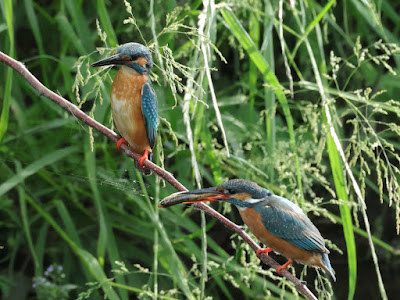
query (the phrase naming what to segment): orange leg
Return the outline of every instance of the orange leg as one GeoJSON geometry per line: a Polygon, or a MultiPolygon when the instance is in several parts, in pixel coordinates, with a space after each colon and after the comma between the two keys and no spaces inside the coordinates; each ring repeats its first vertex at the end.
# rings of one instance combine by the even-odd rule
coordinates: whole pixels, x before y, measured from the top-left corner
{"type": "Polygon", "coordinates": [[[277,268],[277,272],[281,277],[281,270],[286,269],[287,269],[288,266],[293,263],[293,260],[291,259],[289,259],[286,263],[281,266],[277,268]]]}
{"type": "Polygon", "coordinates": [[[148,158],[150,151],[147,149],[146,149],[143,155],[139,158],[138,162],[141,167],[144,168],[143,164],[146,159],[148,159],[148,158]]]}
{"type": "Polygon", "coordinates": [[[265,253],[267,256],[269,252],[273,251],[273,249],[269,248],[261,248],[257,250],[256,253],[256,257],[257,255],[258,259],[261,253],[265,253]]]}
{"type": "Polygon", "coordinates": [[[118,150],[122,150],[120,148],[124,143],[127,144],[126,140],[124,138],[120,138],[122,139],[119,139],[116,145],[116,146],[118,150]]]}

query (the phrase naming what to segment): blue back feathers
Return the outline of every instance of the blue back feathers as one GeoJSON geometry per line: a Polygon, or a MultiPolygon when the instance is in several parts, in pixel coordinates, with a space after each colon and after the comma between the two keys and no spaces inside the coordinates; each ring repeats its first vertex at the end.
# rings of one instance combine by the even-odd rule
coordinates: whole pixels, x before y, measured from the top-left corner
{"type": "Polygon", "coordinates": [[[302,211],[298,206],[286,199],[275,195],[272,195],[265,198],[264,201],[257,203],[254,206],[255,211],[261,214],[263,224],[268,231],[277,236],[300,248],[314,252],[323,253],[329,253],[329,250],[325,246],[324,240],[316,227],[302,211]]]}
{"type": "Polygon", "coordinates": [[[142,91],[142,108],[147,136],[148,138],[150,147],[153,148],[155,144],[156,140],[158,123],[158,104],[157,97],[149,79],[143,86],[142,91]]]}

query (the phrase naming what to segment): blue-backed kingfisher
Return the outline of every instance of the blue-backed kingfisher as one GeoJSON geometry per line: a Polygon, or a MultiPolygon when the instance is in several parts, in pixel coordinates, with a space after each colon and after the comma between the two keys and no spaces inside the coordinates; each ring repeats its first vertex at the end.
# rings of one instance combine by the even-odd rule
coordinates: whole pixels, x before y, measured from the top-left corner
{"type": "Polygon", "coordinates": [[[277,269],[279,275],[282,269],[285,269],[294,261],[313,267],[320,267],[329,274],[336,281],[330,262],[328,255],[329,251],[325,246],[325,242],[319,231],[310,220],[297,205],[282,197],[275,195],[268,190],[259,186],[253,182],[241,179],[232,179],[216,187],[208,188],[197,190],[175,193],[165,198],[159,203],[159,207],[166,207],[180,203],[191,203],[207,201],[226,201],[236,206],[244,222],[258,239],[264,244],[268,245],[269,248],[261,249],[257,250],[257,257],[263,252],[267,254],[271,251],[277,252],[288,258],[288,261],[277,269]]]}
{"type": "MultiPolygon", "coordinates": [[[[156,141],[158,122],[158,104],[157,97],[150,80],[148,76],[153,66],[152,56],[148,48],[138,43],[125,43],[117,49],[116,54],[98,61],[90,65],[93,67],[112,65],[120,65],[121,67],[114,78],[112,86],[110,99],[113,119],[115,126],[122,138],[117,143],[117,148],[120,149],[121,145],[127,142],[133,151],[142,155],[138,162],[139,166],[136,164],[139,170],[144,170],[143,162],[147,159],[151,160],[152,156],[152,150],[156,141]]],[[[147,175],[151,173],[148,168],[143,171],[147,175]]]]}

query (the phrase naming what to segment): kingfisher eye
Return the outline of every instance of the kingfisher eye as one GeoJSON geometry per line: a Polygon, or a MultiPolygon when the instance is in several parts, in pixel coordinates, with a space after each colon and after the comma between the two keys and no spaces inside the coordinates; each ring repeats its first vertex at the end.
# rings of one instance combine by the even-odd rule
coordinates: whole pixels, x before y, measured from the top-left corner
{"type": "Polygon", "coordinates": [[[236,193],[234,189],[229,189],[227,190],[229,194],[235,194],[236,193]]]}
{"type": "Polygon", "coordinates": [[[216,190],[224,194],[229,194],[230,193],[229,190],[224,188],[225,189],[218,189],[216,190]]]}

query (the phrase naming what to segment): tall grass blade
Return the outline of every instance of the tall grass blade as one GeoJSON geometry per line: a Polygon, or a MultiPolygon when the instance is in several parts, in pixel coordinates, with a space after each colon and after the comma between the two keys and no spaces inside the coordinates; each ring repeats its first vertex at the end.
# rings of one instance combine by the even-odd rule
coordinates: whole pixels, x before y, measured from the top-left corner
{"type": "Polygon", "coordinates": [[[108,242],[107,227],[104,213],[103,200],[97,186],[96,175],[95,152],[92,152],[90,146],[88,139],[84,144],[85,164],[87,172],[89,183],[92,191],[94,203],[97,211],[97,216],[99,220],[99,234],[97,242],[97,257],[101,265],[103,266],[105,257],[106,247],[108,242]]]}
{"type": "MultiPolygon", "coordinates": [[[[12,83],[13,71],[11,68],[8,68],[7,71],[4,94],[3,99],[3,103],[2,110],[0,118],[0,142],[1,142],[6,132],[8,127],[9,115],[9,110],[10,104],[12,83]]],[[[15,54],[14,37],[13,16],[13,6],[11,0],[4,0],[4,10],[6,21],[8,33],[9,43],[9,55],[14,58],[15,54]]]]}
{"type": "Polygon", "coordinates": [[[28,201],[37,211],[53,228],[60,236],[70,247],[75,254],[79,257],[90,272],[93,277],[97,280],[106,295],[112,300],[117,300],[120,298],[118,296],[112,288],[109,282],[109,280],[104,273],[99,263],[94,256],[82,248],[75,244],[71,238],[68,235],[57,223],[35,200],[30,197],[26,197],[28,201]]]}
{"type": "MultiPolygon", "coordinates": [[[[258,87],[257,84],[258,77],[257,68],[254,62],[250,61],[249,71],[248,76],[249,76],[248,80],[249,84],[249,113],[248,118],[249,122],[254,122],[254,117],[255,109],[254,107],[255,103],[255,99],[258,87]]],[[[251,38],[254,42],[258,48],[260,37],[260,26],[259,22],[258,17],[254,12],[250,13],[250,17],[249,34],[251,38]]],[[[265,38],[268,34],[268,31],[264,35],[265,38]]],[[[270,50],[273,47],[269,47],[270,50]]]]}
{"type": "MultiPolygon", "coordinates": [[[[205,42],[204,37],[200,37],[201,44],[200,48],[202,53],[205,67],[205,73],[207,78],[212,101],[213,105],[216,115],[217,121],[221,131],[224,144],[226,149],[226,153],[229,158],[230,153],[225,131],[222,121],[221,114],[219,109],[217,100],[214,89],[209,63],[211,62],[210,51],[210,46],[205,42]]],[[[199,17],[199,31],[200,35],[204,35],[209,38],[212,24],[214,22],[215,14],[215,4],[213,0],[207,0],[203,2],[204,6],[204,10],[199,17]]]]}
{"type": "Polygon", "coordinates": [[[27,208],[25,193],[24,189],[20,186],[18,186],[18,190],[20,209],[22,222],[28,245],[29,248],[33,259],[35,269],[38,270],[40,267],[40,263],[33,244],[31,231],[30,228],[30,224],[28,215],[27,208]]]}
{"type": "Polygon", "coordinates": [[[290,143],[295,159],[297,178],[297,182],[300,196],[299,203],[301,207],[304,200],[300,168],[297,152],[294,132],[293,121],[287,99],[283,90],[283,89],[274,73],[270,69],[266,61],[254,44],[250,37],[241,24],[231,9],[225,6],[226,7],[221,8],[221,13],[225,21],[228,25],[230,29],[248,54],[250,58],[256,65],[263,76],[265,81],[271,85],[273,90],[281,105],[286,119],[290,138],[290,143]]]}
{"type": "Polygon", "coordinates": [[[110,47],[115,47],[118,43],[118,41],[110,19],[109,16],[104,0],[97,0],[97,11],[99,15],[102,26],[104,29],[107,35],[107,39],[110,43],[110,47]]]}
{"type": "Polygon", "coordinates": [[[78,53],[82,56],[87,55],[87,52],[82,42],[76,33],[68,20],[65,15],[61,14],[58,14],[55,19],[58,23],[58,27],[62,33],[66,36],[67,40],[70,41],[75,48],[78,53]]]}
{"type": "Polygon", "coordinates": [[[41,169],[58,161],[78,151],[80,147],[76,146],[73,146],[66,148],[55,151],[48,154],[35,161],[25,168],[21,170],[21,172],[15,175],[4,182],[0,186],[0,196],[4,195],[8,191],[24,181],[28,177],[36,173],[41,169]]]}
{"type": "MultiPolygon", "coordinates": [[[[35,38],[39,53],[40,56],[45,56],[45,52],[44,50],[41,32],[37,18],[33,6],[32,0],[24,0],[25,7],[30,25],[32,31],[35,38]]],[[[42,74],[44,81],[44,83],[47,87],[49,83],[48,81],[47,64],[45,63],[41,63],[42,74]]]]}
{"type": "Polygon", "coordinates": [[[155,212],[152,204],[149,197],[148,192],[144,183],[143,178],[139,172],[140,171],[136,171],[137,177],[144,196],[146,200],[146,203],[138,202],[145,210],[152,221],[153,225],[155,225],[169,252],[170,257],[172,260],[171,265],[170,265],[174,280],[179,287],[182,291],[187,299],[193,299],[194,297],[188,284],[185,274],[186,273],[185,266],[183,265],[175,251],[166,231],[162,223],[158,219],[158,213],[155,212]]]}
{"type": "Polygon", "coordinates": [[[302,43],[307,39],[309,35],[315,28],[315,27],[328,12],[336,1],[337,0],[330,0],[321,10],[318,14],[309,24],[304,30],[299,40],[297,40],[296,44],[292,52],[292,57],[294,58],[295,57],[298,50],[302,43]]]}
{"type": "MultiPolygon", "coordinates": [[[[276,122],[275,118],[276,104],[276,100],[274,91],[266,87],[264,88],[265,116],[266,144],[269,159],[273,163],[275,157],[276,141],[276,122]]],[[[265,9],[266,13],[270,18],[265,18],[264,31],[264,39],[261,51],[264,55],[266,61],[272,72],[275,72],[275,59],[273,43],[273,22],[274,10],[271,3],[266,3],[266,7],[265,9]]],[[[269,178],[269,182],[273,183],[275,171],[271,163],[271,166],[268,171],[269,178]]],[[[251,63],[256,66],[254,62],[251,63]]],[[[286,56],[283,54],[284,58],[286,56]]]]}
{"type": "Polygon", "coordinates": [[[79,234],[68,210],[64,203],[59,200],[54,201],[55,208],[56,206],[57,211],[61,218],[65,227],[65,231],[68,235],[71,240],[79,247],[82,247],[81,240],[80,242],[79,234]]]}
{"type": "MultiPolygon", "coordinates": [[[[348,260],[349,280],[349,284],[348,299],[353,299],[356,287],[357,275],[357,258],[356,247],[354,237],[353,227],[350,209],[345,203],[339,206],[342,222],[344,235],[346,242],[348,260]]],[[[346,187],[345,178],[339,155],[335,144],[331,135],[328,133],[327,142],[327,147],[334,181],[338,199],[345,201],[349,201],[346,187]]],[[[324,116],[324,120],[328,126],[325,115],[324,116]]]]}
{"type": "MultiPolygon", "coordinates": [[[[338,199],[345,201],[349,201],[346,186],[345,176],[343,172],[343,167],[338,149],[341,145],[336,143],[332,133],[336,134],[332,122],[328,118],[330,115],[329,109],[324,91],[324,86],[311,45],[307,39],[305,39],[306,45],[320,94],[323,99],[323,121],[327,129],[327,145],[330,162],[331,167],[338,199]]],[[[357,276],[357,259],[352,220],[349,206],[342,204],[339,207],[343,223],[343,229],[346,243],[348,259],[349,281],[348,299],[353,299],[355,293],[357,276]]],[[[318,65],[325,65],[323,61],[318,65]]],[[[300,22],[297,18],[298,24],[300,24],[300,22]]]]}

